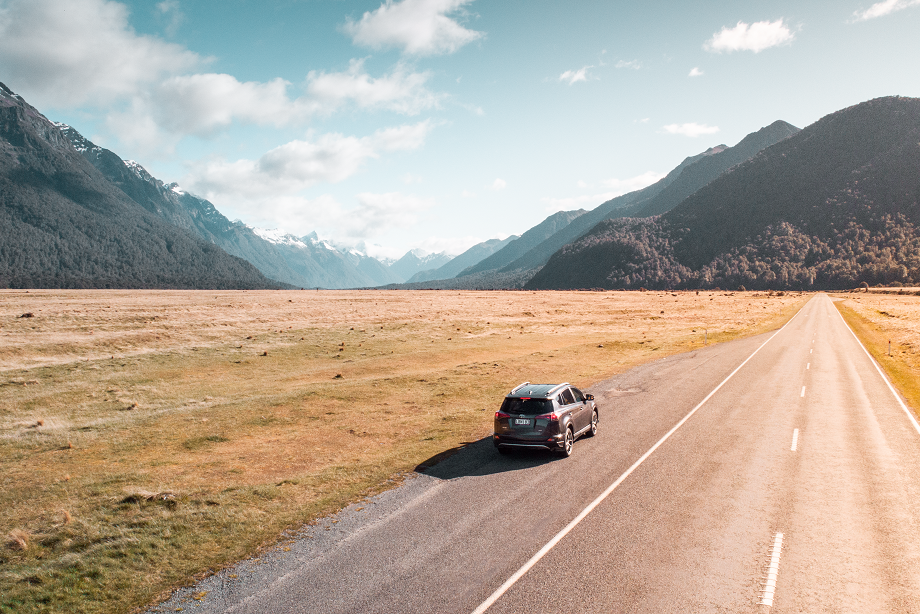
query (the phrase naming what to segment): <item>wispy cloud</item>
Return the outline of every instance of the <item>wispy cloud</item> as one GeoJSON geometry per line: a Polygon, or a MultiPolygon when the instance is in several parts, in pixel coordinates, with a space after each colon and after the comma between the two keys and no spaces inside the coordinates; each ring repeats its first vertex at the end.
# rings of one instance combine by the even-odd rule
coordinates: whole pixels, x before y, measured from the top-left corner
{"type": "Polygon", "coordinates": [[[500,178],[496,178],[491,185],[487,187],[490,187],[488,188],[497,191],[504,190],[507,186],[506,181],[500,178]]]}
{"type": "Polygon", "coordinates": [[[370,238],[381,235],[394,226],[409,226],[415,223],[419,212],[434,206],[434,200],[400,192],[382,193],[367,193],[357,194],[358,206],[347,211],[339,222],[341,230],[349,237],[370,238]]]}
{"type": "Polygon", "coordinates": [[[164,30],[167,35],[171,37],[175,36],[179,27],[183,22],[185,17],[179,5],[178,0],[164,0],[156,4],[156,8],[160,19],[165,22],[164,30]]]}
{"type": "Polygon", "coordinates": [[[614,66],[618,69],[628,69],[639,70],[641,67],[641,63],[637,60],[625,61],[627,60],[618,60],[614,66]]]}
{"type": "Polygon", "coordinates": [[[587,71],[594,66],[586,66],[576,70],[566,70],[558,77],[559,81],[572,85],[578,82],[585,82],[588,78],[587,71]]]}
{"type": "Polygon", "coordinates": [[[410,115],[414,115],[437,106],[444,96],[430,91],[425,85],[431,74],[425,72],[413,72],[402,64],[398,64],[393,71],[378,78],[371,77],[364,69],[364,60],[352,60],[347,71],[331,73],[312,71],[307,76],[307,91],[310,98],[325,107],[327,111],[334,110],[346,103],[351,102],[362,108],[382,108],[410,115]]]}
{"type": "Polygon", "coordinates": [[[703,76],[704,72],[700,69],[697,67],[693,67],[695,68],[692,68],[688,75],[688,77],[696,77],[703,76]]]}
{"type": "Polygon", "coordinates": [[[669,134],[681,135],[693,138],[703,135],[713,134],[719,131],[718,126],[709,126],[704,124],[692,123],[686,123],[682,124],[672,124],[663,126],[662,131],[669,134]]]}
{"type": "Polygon", "coordinates": [[[856,21],[863,21],[888,15],[895,12],[914,6],[920,5],[920,0],[886,0],[874,4],[867,9],[861,11],[857,11],[852,15],[856,21]]]}
{"type": "Polygon", "coordinates": [[[400,48],[407,54],[424,56],[454,53],[467,44],[483,37],[483,33],[465,28],[456,21],[455,16],[462,16],[462,8],[473,0],[386,0],[377,10],[365,12],[359,21],[348,20],[343,27],[344,31],[352,37],[353,42],[357,45],[373,48],[400,48]]]}
{"type": "Polygon", "coordinates": [[[794,35],[782,18],[772,22],[764,21],[749,24],[739,21],[736,26],[732,28],[724,27],[703,45],[706,50],[717,52],[750,51],[757,53],[771,47],[790,43],[794,39],[794,35]]]}
{"type": "Polygon", "coordinates": [[[295,98],[288,95],[291,83],[279,78],[264,82],[241,82],[229,74],[207,73],[172,76],[138,90],[130,98],[130,105],[109,112],[106,125],[112,134],[117,134],[120,141],[149,152],[170,148],[186,135],[209,137],[234,123],[264,125],[280,127],[301,125],[315,115],[328,115],[348,105],[363,109],[385,109],[407,115],[414,115],[438,105],[443,96],[432,92],[424,86],[429,74],[408,71],[400,64],[391,73],[375,78],[365,73],[362,60],[353,60],[347,71],[330,73],[313,71],[307,75],[305,95],[295,98]]]}
{"type": "MultiPolygon", "coordinates": [[[[103,130],[136,155],[155,157],[170,153],[185,136],[209,137],[235,123],[286,127],[302,125],[316,115],[327,115],[347,107],[372,110],[382,109],[411,116],[439,106],[446,96],[428,89],[429,72],[415,70],[399,62],[389,72],[374,77],[365,70],[364,60],[354,58],[343,72],[311,71],[304,77],[301,96],[292,92],[292,83],[280,78],[258,81],[242,81],[229,74],[201,71],[212,60],[153,36],[138,35],[128,21],[128,9],[121,3],[110,0],[68,0],[66,12],[57,0],[0,0],[0,62],[6,83],[42,109],[90,108],[101,113],[103,130]]],[[[165,0],[154,5],[156,15],[167,22],[167,30],[182,22],[179,1],[165,0]]]]}
{"type": "Polygon", "coordinates": [[[125,5],[107,0],[68,0],[65,11],[58,0],[5,0],[0,7],[0,61],[7,84],[36,104],[46,108],[66,108],[88,103],[99,105],[132,96],[167,76],[195,69],[207,63],[207,59],[178,45],[150,36],[138,35],[128,22],[128,10],[125,5]]]}
{"type": "Polygon", "coordinates": [[[262,200],[282,195],[292,194],[319,183],[336,183],[354,175],[368,158],[377,158],[382,152],[418,149],[433,126],[428,120],[417,124],[401,126],[379,130],[371,136],[361,138],[332,133],[323,135],[313,140],[294,140],[269,151],[257,160],[243,159],[231,162],[221,159],[205,161],[193,167],[191,173],[182,181],[188,188],[212,198],[223,197],[262,200]]]}

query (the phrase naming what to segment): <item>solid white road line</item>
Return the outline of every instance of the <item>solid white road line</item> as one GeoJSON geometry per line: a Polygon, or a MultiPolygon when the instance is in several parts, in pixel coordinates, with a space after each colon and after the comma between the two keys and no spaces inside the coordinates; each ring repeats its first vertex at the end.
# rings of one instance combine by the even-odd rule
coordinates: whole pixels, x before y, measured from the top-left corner
{"type": "Polygon", "coordinates": [[[838,315],[871,362],[906,415],[917,432],[920,434],[920,425],[913,414],[905,404],[875,359],[871,355],[847,323],[840,312],[835,308],[838,315]]]}
{"type": "Polygon", "coordinates": [[[807,387],[803,386],[801,392],[800,397],[804,397],[805,396],[805,392],[806,388],[807,387]]]}
{"type": "Polygon", "coordinates": [[[796,450],[797,452],[797,445],[799,433],[799,429],[794,429],[791,447],[791,451],[795,452],[796,450]]]}
{"type": "Polygon", "coordinates": [[[592,511],[601,503],[646,460],[686,422],[751,359],[777,335],[789,325],[801,311],[801,309],[782,327],[772,335],[737,367],[714,389],[631,466],[567,525],[561,530],[544,546],[482,603],[471,614],[483,614],[522,577],[542,559],[545,555],[569,533],[592,511]]]}
{"type": "Polygon", "coordinates": [[[782,549],[783,537],[783,533],[777,533],[773,545],[770,562],[767,571],[767,578],[763,589],[762,590],[763,595],[759,605],[764,605],[772,608],[776,586],[776,582],[778,575],[778,567],[782,549]]]}

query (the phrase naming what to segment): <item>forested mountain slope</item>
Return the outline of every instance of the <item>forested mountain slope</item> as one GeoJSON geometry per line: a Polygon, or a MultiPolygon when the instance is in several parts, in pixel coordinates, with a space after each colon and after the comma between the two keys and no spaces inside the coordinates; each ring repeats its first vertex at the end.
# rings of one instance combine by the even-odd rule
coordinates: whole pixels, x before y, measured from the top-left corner
{"type": "Polygon", "coordinates": [[[832,289],[852,287],[860,283],[920,283],[920,99],[889,97],[865,102],[827,116],[793,136],[777,143],[703,187],[669,212],[657,218],[604,221],[579,240],[556,253],[526,287],[531,288],[676,288],[719,287],[832,289]]]}
{"type": "Polygon", "coordinates": [[[0,287],[109,288],[263,288],[280,287],[248,263],[150,213],[125,194],[81,156],[57,126],[0,83],[0,287]]]}

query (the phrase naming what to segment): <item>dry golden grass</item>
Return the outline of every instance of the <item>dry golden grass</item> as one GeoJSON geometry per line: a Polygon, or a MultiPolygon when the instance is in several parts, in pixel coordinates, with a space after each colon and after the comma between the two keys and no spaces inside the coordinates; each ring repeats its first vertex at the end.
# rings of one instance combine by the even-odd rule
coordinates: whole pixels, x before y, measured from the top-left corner
{"type": "Polygon", "coordinates": [[[706,333],[710,343],[770,330],[789,318],[808,297],[757,293],[275,291],[266,292],[2,291],[0,305],[0,533],[11,537],[0,553],[0,612],[125,612],[154,600],[167,589],[275,542],[283,532],[392,485],[422,462],[490,434],[493,410],[510,387],[522,381],[569,381],[583,387],[648,360],[702,346],[706,333]]]}
{"type": "Polygon", "coordinates": [[[914,295],[916,288],[879,289],[874,288],[868,293],[855,293],[839,295],[844,300],[837,303],[837,307],[848,323],[873,356],[877,360],[916,415],[920,406],[920,296],[914,295]]]}

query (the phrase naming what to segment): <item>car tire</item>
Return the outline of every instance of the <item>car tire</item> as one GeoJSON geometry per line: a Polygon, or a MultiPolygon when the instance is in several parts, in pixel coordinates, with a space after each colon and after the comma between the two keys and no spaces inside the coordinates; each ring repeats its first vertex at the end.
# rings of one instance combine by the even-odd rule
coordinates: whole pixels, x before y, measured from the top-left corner
{"type": "Polygon", "coordinates": [[[563,442],[563,446],[559,453],[562,457],[567,457],[571,456],[574,444],[574,432],[571,427],[566,429],[566,433],[563,442]]]}
{"type": "Polygon", "coordinates": [[[587,437],[592,437],[596,435],[597,431],[598,419],[599,419],[597,410],[595,409],[592,413],[590,427],[587,433],[587,437]]]}

